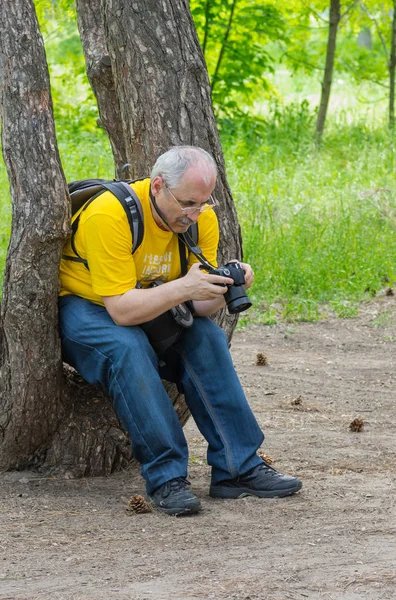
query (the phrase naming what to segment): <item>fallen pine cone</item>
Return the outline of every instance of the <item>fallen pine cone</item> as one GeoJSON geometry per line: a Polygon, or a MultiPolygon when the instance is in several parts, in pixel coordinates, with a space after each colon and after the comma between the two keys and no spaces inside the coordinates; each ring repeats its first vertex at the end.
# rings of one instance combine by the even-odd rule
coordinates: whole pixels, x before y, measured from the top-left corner
{"type": "Polygon", "coordinates": [[[386,289],[385,294],[387,296],[394,296],[394,292],[392,288],[390,287],[386,289]]]}
{"type": "Polygon", "coordinates": [[[293,407],[294,406],[302,405],[303,401],[303,400],[302,396],[298,396],[298,397],[291,401],[290,403],[293,407]]]}
{"type": "Polygon", "coordinates": [[[274,460],[271,456],[264,453],[263,451],[259,450],[257,453],[260,458],[266,463],[269,465],[273,463],[274,461],[274,460]]]}
{"type": "Polygon", "coordinates": [[[356,432],[360,432],[363,430],[364,426],[364,422],[363,420],[359,418],[355,418],[350,424],[349,427],[350,431],[356,432]]]}
{"type": "Polygon", "coordinates": [[[268,364],[268,359],[266,355],[261,352],[258,352],[256,358],[256,365],[259,366],[264,366],[268,364]]]}
{"type": "Polygon", "coordinates": [[[150,505],[143,496],[135,494],[131,496],[126,509],[127,513],[139,514],[143,514],[152,512],[152,509],[150,505]]]}

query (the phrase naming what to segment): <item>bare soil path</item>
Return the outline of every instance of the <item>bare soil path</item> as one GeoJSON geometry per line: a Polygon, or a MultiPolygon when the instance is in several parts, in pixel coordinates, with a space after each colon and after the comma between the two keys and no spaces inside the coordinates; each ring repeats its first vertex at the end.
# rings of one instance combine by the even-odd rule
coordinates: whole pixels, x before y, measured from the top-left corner
{"type": "Polygon", "coordinates": [[[262,500],[247,498],[236,501],[212,500],[208,495],[210,470],[205,461],[205,444],[192,421],[185,426],[190,448],[190,478],[203,503],[203,512],[191,518],[171,518],[155,513],[129,516],[125,509],[131,494],[144,494],[144,485],[136,468],[109,478],[70,480],[43,479],[32,473],[7,473],[0,476],[0,600],[199,600],[220,599],[247,600],[362,600],[396,599],[396,298],[384,297],[362,307],[358,318],[350,320],[328,320],[317,323],[283,324],[271,327],[253,326],[235,333],[231,352],[250,402],[266,434],[264,452],[273,457],[276,469],[301,476],[305,485],[299,494],[285,499],[262,500]],[[362,432],[351,432],[348,427],[355,417],[365,421],[362,432]],[[266,354],[268,365],[256,366],[257,353],[266,354]]]}

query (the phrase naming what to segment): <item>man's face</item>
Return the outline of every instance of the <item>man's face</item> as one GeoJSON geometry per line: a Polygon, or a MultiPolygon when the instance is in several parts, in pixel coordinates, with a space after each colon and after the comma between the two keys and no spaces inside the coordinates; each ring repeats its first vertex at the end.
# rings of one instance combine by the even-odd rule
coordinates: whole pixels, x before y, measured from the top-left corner
{"type": "MultiPolygon", "coordinates": [[[[169,188],[160,176],[154,178],[151,184],[152,193],[155,197],[158,207],[172,230],[177,233],[182,233],[186,231],[193,222],[197,221],[200,214],[200,208],[208,202],[211,203],[211,197],[216,181],[215,174],[208,183],[204,181],[199,168],[192,167],[187,170],[178,186],[174,188],[169,188]],[[191,210],[194,208],[198,210],[191,210]]],[[[155,211],[153,211],[154,217],[158,224],[155,211]]]]}

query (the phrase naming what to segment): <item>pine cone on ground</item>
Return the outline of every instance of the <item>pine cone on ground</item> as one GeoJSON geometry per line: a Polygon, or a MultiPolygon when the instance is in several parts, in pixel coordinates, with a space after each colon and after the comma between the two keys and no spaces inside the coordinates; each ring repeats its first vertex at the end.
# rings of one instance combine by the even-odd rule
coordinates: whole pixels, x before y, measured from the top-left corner
{"type": "Polygon", "coordinates": [[[386,289],[385,294],[387,296],[394,296],[394,292],[392,288],[390,287],[386,289]]]}
{"type": "Polygon", "coordinates": [[[263,451],[259,450],[257,453],[260,458],[266,463],[269,465],[271,465],[274,461],[274,460],[271,456],[264,453],[263,451]]]}
{"type": "Polygon", "coordinates": [[[300,395],[297,397],[289,403],[293,406],[297,406],[302,405],[303,401],[302,395],[301,397],[300,395]]]}
{"type": "Polygon", "coordinates": [[[350,424],[349,427],[350,431],[357,432],[361,432],[364,428],[364,422],[363,420],[359,418],[355,418],[350,424]]]}
{"type": "Polygon", "coordinates": [[[268,364],[268,359],[266,355],[261,352],[258,352],[256,358],[256,365],[259,366],[264,366],[268,364]]]}
{"type": "Polygon", "coordinates": [[[131,496],[126,509],[127,513],[139,514],[143,514],[152,512],[151,506],[145,499],[143,496],[135,494],[131,496]]]}

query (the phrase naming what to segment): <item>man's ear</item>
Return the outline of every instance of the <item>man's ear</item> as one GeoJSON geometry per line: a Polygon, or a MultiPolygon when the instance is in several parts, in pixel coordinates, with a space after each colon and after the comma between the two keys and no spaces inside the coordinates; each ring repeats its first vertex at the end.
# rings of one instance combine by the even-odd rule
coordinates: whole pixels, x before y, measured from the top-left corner
{"type": "Polygon", "coordinates": [[[164,185],[162,177],[158,175],[159,176],[157,176],[151,180],[151,191],[154,197],[156,197],[160,192],[164,185]]]}

